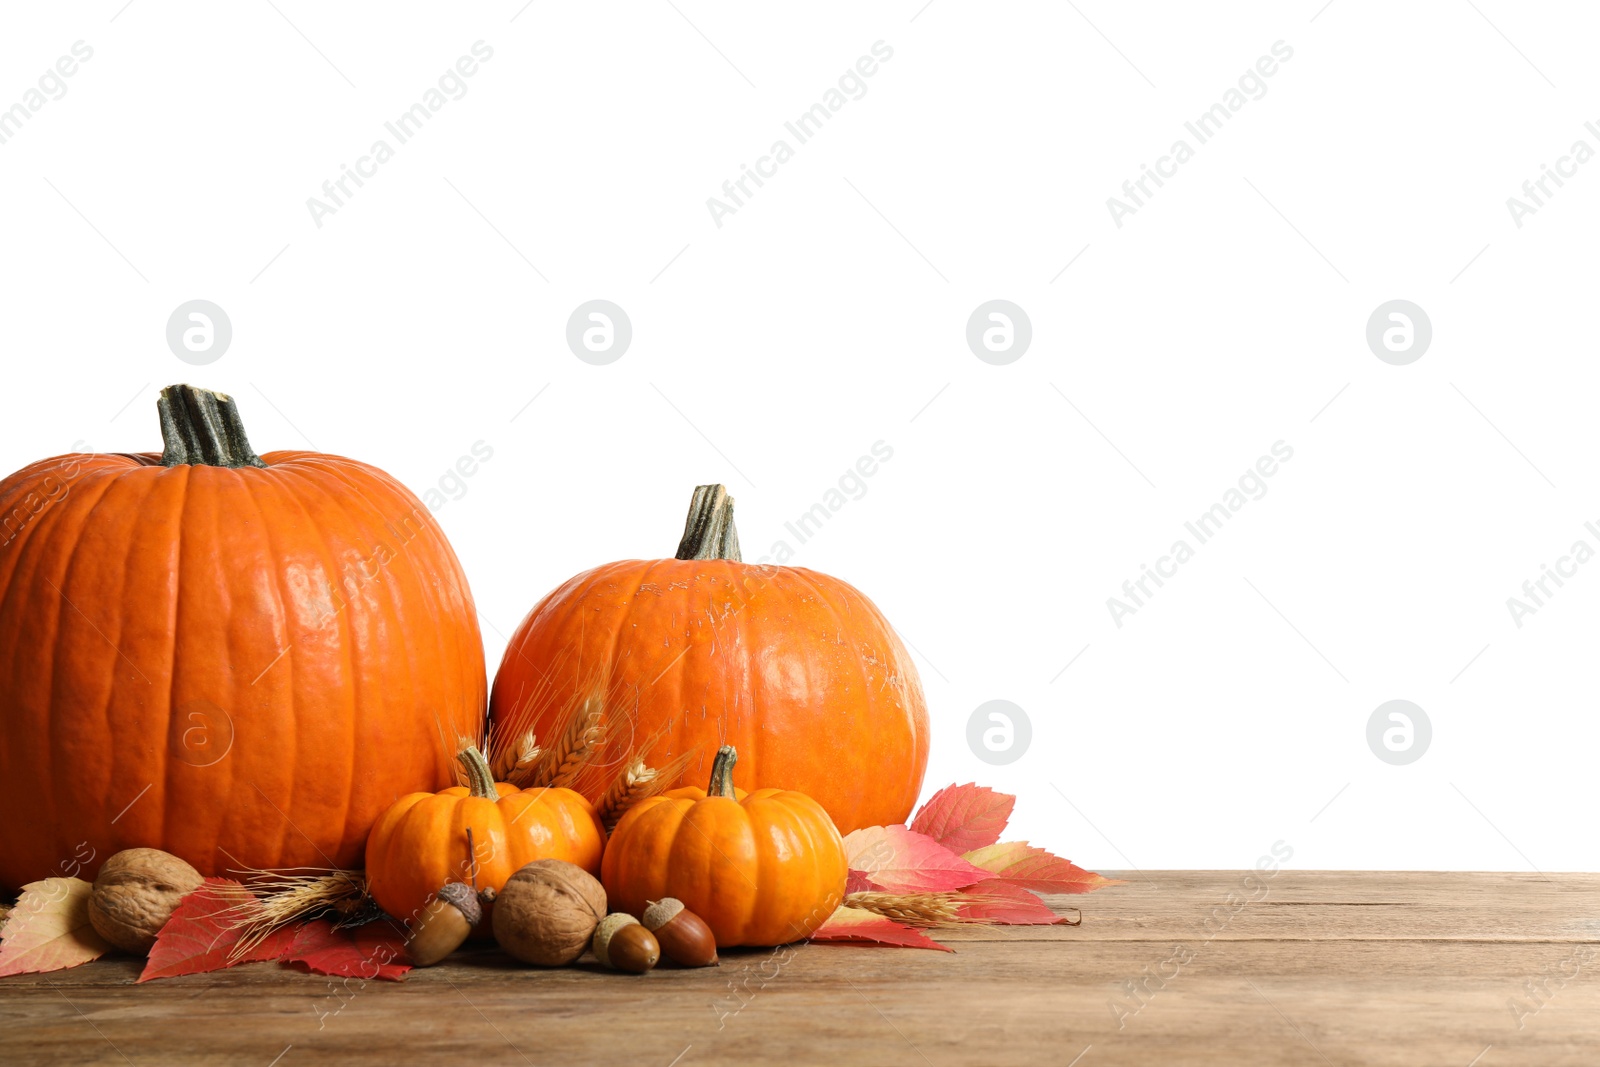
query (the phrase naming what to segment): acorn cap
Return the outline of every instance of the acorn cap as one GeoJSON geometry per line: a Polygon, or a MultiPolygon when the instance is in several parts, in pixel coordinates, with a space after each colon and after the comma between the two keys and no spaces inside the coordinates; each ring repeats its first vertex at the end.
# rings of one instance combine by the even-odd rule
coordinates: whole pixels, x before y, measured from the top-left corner
{"type": "Polygon", "coordinates": [[[451,882],[441,887],[437,894],[439,899],[456,907],[462,914],[470,926],[476,927],[482,919],[482,910],[477,893],[467,883],[451,882]]]}
{"type": "Polygon", "coordinates": [[[668,897],[648,904],[641,917],[642,925],[654,932],[685,910],[685,905],[676,898],[668,897]]]}

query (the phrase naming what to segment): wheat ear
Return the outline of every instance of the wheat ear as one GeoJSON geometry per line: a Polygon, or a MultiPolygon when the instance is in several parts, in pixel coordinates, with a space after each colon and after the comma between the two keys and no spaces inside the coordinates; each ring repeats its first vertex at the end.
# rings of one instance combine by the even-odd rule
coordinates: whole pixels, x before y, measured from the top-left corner
{"type": "Polygon", "coordinates": [[[496,781],[503,781],[520,786],[526,785],[543,752],[537,744],[534,731],[530,729],[514,743],[502,747],[493,764],[493,775],[496,781]]]}
{"type": "Polygon", "coordinates": [[[689,754],[683,754],[658,768],[647,767],[642,757],[635,756],[596,802],[596,811],[608,833],[612,831],[627,811],[642,801],[661,794],[671,788],[689,762],[689,754]]]}
{"type": "Polygon", "coordinates": [[[898,894],[881,892],[861,891],[847,894],[842,903],[846,906],[868,911],[910,926],[933,927],[956,925],[962,922],[957,902],[953,895],[948,893],[898,894]]]}
{"type": "Polygon", "coordinates": [[[376,917],[377,910],[367,891],[367,882],[362,871],[305,869],[303,874],[292,871],[255,871],[245,888],[250,892],[224,910],[228,925],[241,931],[241,936],[230,952],[230,957],[237,958],[247,953],[276,931],[320,915],[332,915],[336,926],[351,925],[376,917]]]}
{"type": "Polygon", "coordinates": [[[608,833],[612,831],[625,813],[637,803],[658,793],[665,787],[665,783],[657,784],[662,777],[658,771],[647,767],[642,759],[635,758],[625,767],[602,796],[596,806],[597,813],[608,833]]]}
{"type": "Polygon", "coordinates": [[[590,699],[575,715],[559,743],[541,756],[530,776],[529,787],[570,787],[603,741],[603,707],[598,700],[590,699]]]}

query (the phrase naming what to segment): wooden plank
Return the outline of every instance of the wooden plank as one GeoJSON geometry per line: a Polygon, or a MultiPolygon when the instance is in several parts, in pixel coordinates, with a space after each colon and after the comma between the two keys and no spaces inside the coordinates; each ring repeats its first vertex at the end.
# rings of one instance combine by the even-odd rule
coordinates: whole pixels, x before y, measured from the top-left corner
{"type": "Polygon", "coordinates": [[[550,972],[523,968],[487,947],[395,983],[345,983],[262,964],[137,986],[138,960],[109,959],[65,972],[0,980],[0,1059],[7,1063],[273,1063],[281,1067],[321,1060],[353,1065],[445,1061],[662,1065],[791,1063],[954,1064],[1153,1064],[1335,1064],[1584,1065],[1600,1064],[1599,881],[1596,877],[1284,871],[1210,939],[1195,936],[1196,926],[1242,877],[1242,872],[1150,872],[1143,881],[1064,901],[1084,907],[1084,926],[941,932],[957,953],[820,944],[729,954],[722,968],[623,977],[587,964],[550,972]]]}
{"type": "MultiPolygon", "coordinates": [[[[1058,896],[1047,899],[1060,912],[1083,906],[1083,926],[1073,931],[1074,938],[1154,940],[1208,935],[1218,939],[1440,939],[1460,941],[1589,941],[1600,938],[1600,875],[1485,872],[1360,872],[1279,870],[1274,877],[1257,872],[1179,871],[1119,873],[1129,884],[1082,897],[1058,896]]],[[[955,931],[948,939],[1033,936],[1023,928],[1003,928],[995,932],[955,931]]]]}

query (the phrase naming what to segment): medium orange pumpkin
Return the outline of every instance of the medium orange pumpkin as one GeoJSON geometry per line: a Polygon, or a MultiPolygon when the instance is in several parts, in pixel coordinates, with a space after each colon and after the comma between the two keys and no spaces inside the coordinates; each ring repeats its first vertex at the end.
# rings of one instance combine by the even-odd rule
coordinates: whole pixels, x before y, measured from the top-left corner
{"type": "MultiPolygon", "coordinates": [[[[683,753],[704,753],[730,742],[744,754],[740,775],[751,789],[779,786],[804,792],[825,807],[840,831],[904,822],[918,798],[928,757],[929,723],[919,676],[907,650],[872,601],[843,581],[807,569],[742,563],[730,500],[723,486],[700,486],[696,491],[677,559],[617,562],[577,575],[540,601],[512,636],[492,688],[491,711],[497,737],[521,737],[529,728],[542,737],[557,729],[569,708],[598,694],[633,714],[633,730],[613,729],[598,765],[616,764],[631,747],[658,738],[644,756],[658,768],[683,753]]],[[[678,781],[703,780],[704,763],[687,767],[678,781]]]]}
{"type": "Polygon", "coordinates": [[[81,874],[92,879],[101,861],[125,847],[158,847],[211,875],[244,868],[358,866],[372,822],[401,794],[450,782],[450,755],[439,738],[478,732],[487,693],[475,606],[456,556],[422,502],[385,472],[350,459],[299,450],[255,455],[229,396],[175,385],[160,397],[163,454],[73,454],[37,462],[0,482],[0,813],[0,885],[12,887],[62,871],[62,861],[92,855],[81,874]]]}
{"type": "Polygon", "coordinates": [[[719,946],[773,946],[806,938],[828,919],[842,899],[848,871],[841,837],[825,811],[809,796],[791,790],[757,789],[737,800],[732,780],[736,749],[723,745],[715,759],[708,790],[684,788],[639,802],[623,816],[612,836],[602,860],[602,879],[611,909],[640,915],[649,902],[672,896],[709,924],[719,946]]]}
{"type": "MultiPolygon", "coordinates": [[[[410,921],[445,883],[458,880],[497,893],[511,876],[528,863],[542,859],[565,860],[598,875],[605,835],[594,808],[581,794],[563,787],[522,788],[505,782],[495,782],[485,757],[475,748],[465,748],[458,755],[467,772],[468,786],[453,786],[437,793],[415,793],[402,797],[378,819],[365,848],[369,895],[390,915],[410,921]]],[[[493,911],[488,903],[478,930],[486,930],[493,911]]]]}

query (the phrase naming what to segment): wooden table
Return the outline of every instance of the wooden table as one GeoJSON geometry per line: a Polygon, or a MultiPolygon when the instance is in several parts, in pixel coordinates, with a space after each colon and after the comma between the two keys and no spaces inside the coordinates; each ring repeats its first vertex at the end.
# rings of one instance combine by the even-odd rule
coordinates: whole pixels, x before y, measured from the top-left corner
{"type": "Polygon", "coordinates": [[[1082,905],[1081,927],[964,929],[939,934],[957,953],[826,944],[728,954],[721,968],[621,976],[587,964],[552,972],[520,968],[492,949],[478,950],[397,983],[328,980],[264,963],[135,987],[138,961],[109,958],[68,972],[0,979],[0,1064],[238,1064],[289,1067],[304,1063],[602,1064],[626,1067],[780,1064],[1144,1065],[1371,1064],[1573,1067],[1600,1066],[1600,880],[1598,875],[1282,872],[1267,880],[1246,872],[1147,872],[1089,896],[1050,898],[1061,911],[1082,905]]]}

